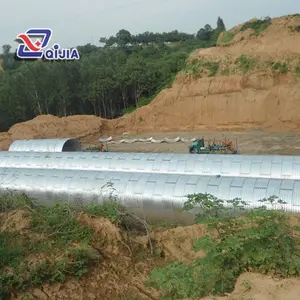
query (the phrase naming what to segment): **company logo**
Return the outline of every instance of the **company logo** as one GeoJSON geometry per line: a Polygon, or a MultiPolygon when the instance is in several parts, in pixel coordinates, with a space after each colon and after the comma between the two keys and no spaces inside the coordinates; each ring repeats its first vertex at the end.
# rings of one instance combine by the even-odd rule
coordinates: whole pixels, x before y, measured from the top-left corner
{"type": "Polygon", "coordinates": [[[49,44],[50,40],[52,36],[52,30],[47,28],[33,28],[26,31],[26,33],[22,33],[17,36],[17,40],[20,41],[17,50],[17,57],[21,59],[32,59],[43,58],[49,60],[76,60],[80,59],[79,53],[76,48],[71,49],[69,48],[60,48],[59,44],[55,44],[50,48],[46,48],[49,44]],[[37,39],[34,41],[31,39],[37,39]]]}

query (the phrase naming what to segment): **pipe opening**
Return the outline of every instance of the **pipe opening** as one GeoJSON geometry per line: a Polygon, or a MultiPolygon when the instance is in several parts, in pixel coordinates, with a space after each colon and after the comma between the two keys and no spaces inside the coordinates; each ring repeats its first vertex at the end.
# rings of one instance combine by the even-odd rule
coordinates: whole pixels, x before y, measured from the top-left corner
{"type": "Polygon", "coordinates": [[[82,149],[81,144],[78,140],[74,139],[70,139],[68,140],[67,140],[64,144],[62,148],[62,152],[70,152],[81,151],[82,149]]]}

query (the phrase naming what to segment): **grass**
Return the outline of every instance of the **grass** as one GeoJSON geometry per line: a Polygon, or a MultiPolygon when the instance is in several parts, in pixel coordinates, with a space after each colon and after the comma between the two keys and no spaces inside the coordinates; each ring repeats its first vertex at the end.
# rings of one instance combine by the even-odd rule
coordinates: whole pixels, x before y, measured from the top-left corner
{"type": "Polygon", "coordinates": [[[256,59],[247,57],[248,56],[242,55],[237,59],[237,61],[240,67],[243,72],[243,73],[247,73],[255,68],[255,67],[257,63],[256,59]]]}
{"type": "Polygon", "coordinates": [[[300,76],[300,66],[296,66],[295,71],[296,74],[299,78],[300,76]]]}
{"type": "Polygon", "coordinates": [[[288,71],[288,67],[286,63],[282,63],[276,62],[272,65],[272,70],[273,72],[278,71],[281,73],[287,73],[288,71]]]}
{"type": "MultiPolygon", "coordinates": [[[[267,210],[264,204],[281,205],[285,203],[276,197],[262,200],[262,207],[252,210],[247,210],[247,204],[239,199],[228,201],[222,201],[209,194],[196,194],[189,195],[189,199],[185,204],[184,211],[199,207],[201,212],[196,217],[196,223],[206,224],[208,230],[213,231],[214,235],[209,234],[199,239],[194,240],[194,251],[203,250],[207,254],[203,257],[198,258],[192,263],[187,265],[181,262],[176,261],[165,267],[153,269],[146,284],[147,285],[161,290],[165,293],[163,299],[181,299],[190,298],[195,299],[211,295],[222,296],[233,291],[238,277],[244,272],[259,272],[265,274],[276,275],[285,278],[300,275],[300,241],[299,234],[295,232],[296,228],[289,223],[287,214],[279,210],[267,210]],[[234,209],[228,209],[226,204],[230,204],[234,209]]],[[[245,282],[245,287],[249,289],[249,284],[245,282]]]]}
{"type": "Polygon", "coordinates": [[[193,60],[187,64],[183,71],[187,74],[191,74],[193,77],[198,78],[205,74],[206,75],[210,77],[216,75],[219,69],[219,63],[217,62],[213,62],[202,60],[195,59],[193,60]]]}
{"type": "Polygon", "coordinates": [[[221,75],[224,76],[229,76],[230,75],[230,71],[227,67],[226,69],[224,69],[221,71],[221,75]]]}
{"type": "MultiPolygon", "coordinates": [[[[62,282],[71,277],[79,278],[88,273],[90,266],[101,262],[101,256],[96,249],[93,248],[93,243],[95,238],[93,229],[82,224],[77,219],[78,211],[65,203],[57,203],[51,206],[36,206],[30,199],[23,195],[17,197],[7,196],[1,196],[0,201],[0,212],[5,213],[12,211],[22,212],[22,219],[27,219],[26,230],[12,230],[9,228],[0,231],[0,274],[0,299],[7,299],[8,295],[13,291],[21,291],[25,290],[29,287],[49,283],[62,282]]],[[[122,218],[119,213],[120,208],[115,201],[109,200],[100,205],[90,205],[85,208],[85,212],[91,215],[104,217],[109,219],[114,223],[120,225],[122,222],[122,218]]]]}
{"type": "Polygon", "coordinates": [[[227,31],[225,31],[220,37],[218,41],[218,43],[222,45],[226,45],[231,42],[234,38],[235,34],[231,32],[227,31]]]}
{"type": "Polygon", "coordinates": [[[256,35],[258,35],[262,33],[264,31],[272,24],[272,19],[269,17],[267,17],[263,19],[254,20],[256,21],[251,21],[244,23],[242,27],[241,26],[241,31],[244,31],[248,29],[252,29],[256,35]]]}

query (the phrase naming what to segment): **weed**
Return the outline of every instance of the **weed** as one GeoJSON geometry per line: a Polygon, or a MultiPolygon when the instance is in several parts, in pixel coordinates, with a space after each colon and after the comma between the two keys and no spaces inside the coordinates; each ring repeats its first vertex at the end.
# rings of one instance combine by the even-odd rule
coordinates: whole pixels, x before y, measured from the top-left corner
{"type": "Polygon", "coordinates": [[[251,285],[249,281],[248,280],[244,280],[243,283],[243,285],[246,290],[250,290],[251,289],[251,285]]]}
{"type": "Polygon", "coordinates": [[[240,68],[242,69],[243,73],[246,73],[254,69],[254,68],[256,64],[256,59],[252,58],[250,58],[246,57],[248,56],[242,55],[238,58],[237,62],[240,64],[240,68]]]}
{"type": "Polygon", "coordinates": [[[164,221],[160,222],[154,221],[156,222],[148,222],[151,227],[156,228],[162,228],[166,229],[175,228],[181,225],[183,225],[175,221],[164,221]]]}
{"type": "Polygon", "coordinates": [[[19,264],[23,256],[23,246],[25,242],[21,235],[17,234],[18,233],[7,232],[3,231],[5,232],[0,232],[0,265],[3,266],[13,266],[19,264]]]}
{"type": "Polygon", "coordinates": [[[196,208],[201,210],[196,217],[197,222],[206,223],[208,230],[212,231],[214,235],[207,235],[194,241],[194,251],[205,250],[206,257],[196,259],[192,264],[186,265],[179,262],[175,262],[163,268],[153,270],[146,284],[162,290],[169,299],[177,299],[202,297],[210,295],[221,295],[232,292],[239,274],[248,271],[276,274],[285,277],[300,275],[300,262],[299,237],[294,234],[293,229],[288,222],[288,216],[281,210],[272,209],[267,210],[265,204],[275,206],[285,204],[280,199],[273,197],[261,200],[262,206],[248,211],[244,202],[239,199],[224,201],[207,194],[189,195],[184,210],[188,210],[196,208]]]}
{"type": "Polygon", "coordinates": [[[281,63],[277,62],[273,64],[272,67],[272,71],[274,72],[278,70],[281,73],[287,73],[288,71],[288,67],[286,63],[281,63]]]}
{"type": "Polygon", "coordinates": [[[295,25],[297,26],[289,26],[289,29],[293,32],[300,32],[300,25],[295,25]]]}
{"type": "Polygon", "coordinates": [[[254,20],[256,21],[251,21],[244,23],[242,27],[241,26],[241,31],[244,31],[250,28],[251,29],[253,29],[256,35],[258,35],[264,31],[271,25],[272,21],[273,20],[269,17],[267,17],[263,19],[254,20]]]}
{"type": "Polygon", "coordinates": [[[300,66],[297,66],[295,69],[296,74],[299,78],[300,76],[300,66]]]}
{"type": "Polygon", "coordinates": [[[223,76],[229,76],[230,74],[230,70],[227,68],[223,70],[222,69],[221,74],[223,76]]]}
{"type": "Polygon", "coordinates": [[[111,196],[108,200],[104,200],[101,204],[101,205],[96,204],[96,205],[92,204],[88,205],[86,209],[86,211],[89,215],[99,217],[104,217],[108,219],[113,223],[119,225],[122,223],[123,219],[122,217],[124,212],[124,208],[112,197],[111,196]]]}
{"type": "Polygon", "coordinates": [[[82,226],[76,218],[77,212],[73,209],[67,204],[59,202],[52,206],[40,206],[33,212],[31,226],[37,232],[52,238],[57,242],[61,242],[63,244],[67,244],[73,242],[90,241],[93,233],[92,229],[87,227],[82,226]]]}
{"type": "Polygon", "coordinates": [[[0,202],[0,212],[6,212],[17,209],[18,208],[34,208],[35,206],[32,200],[32,199],[29,198],[24,194],[13,195],[9,193],[1,195],[0,202]]]}
{"type": "MultiPolygon", "coordinates": [[[[67,204],[62,202],[56,203],[50,206],[35,206],[31,200],[23,195],[16,197],[5,195],[0,197],[1,209],[3,211],[13,210],[17,208],[28,212],[28,221],[30,225],[24,232],[20,233],[16,231],[12,232],[6,230],[0,231],[0,299],[7,299],[12,291],[24,290],[28,287],[45,283],[63,282],[70,277],[79,278],[88,272],[90,265],[100,263],[101,257],[97,250],[90,245],[93,241],[93,229],[83,225],[77,220],[78,212],[67,204]]],[[[123,211],[112,198],[111,201],[106,201],[101,204],[86,207],[87,212],[96,216],[109,218],[116,223],[121,223],[121,218],[119,214],[123,211]]]]}
{"type": "Polygon", "coordinates": [[[226,32],[223,32],[218,41],[219,44],[224,45],[225,45],[231,42],[233,39],[235,35],[235,34],[229,31],[224,31],[226,32]]]}
{"type": "Polygon", "coordinates": [[[30,286],[42,285],[44,283],[64,282],[68,277],[73,276],[78,279],[88,272],[88,268],[91,262],[92,264],[98,263],[97,259],[91,260],[86,252],[82,252],[79,254],[69,253],[57,259],[53,256],[30,265],[27,261],[24,262],[14,269],[14,272],[0,272],[0,299],[8,295],[11,290],[24,290],[30,286]]]}
{"type": "Polygon", "coordinates": [[[202,73],[206,71],[208,71],[208,76],[211,77],[215,75],[218,71],[219,67],[219,63],[217,62],[212,62],[200,60],[194,59],[196,60],[194,60],[187,64],[184,70],[187,73],[191,74],[195,77],[201,77],[202,73]]]}

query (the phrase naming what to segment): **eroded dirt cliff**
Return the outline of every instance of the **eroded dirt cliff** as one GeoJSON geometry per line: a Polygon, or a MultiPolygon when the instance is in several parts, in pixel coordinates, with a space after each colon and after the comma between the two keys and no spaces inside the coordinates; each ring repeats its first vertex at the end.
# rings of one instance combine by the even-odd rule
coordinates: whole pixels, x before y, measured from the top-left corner
{"type": "Polygon", "coordinates": [[[263,31],[259,33],[250,28],[242,31],[240,25],[220,35],[217,47],[198,50],[191,54],[190,62],[186,69],[178,75],[172,87],[163,91],[147,106],[140,108],[135,112],[115,121],[117,131],[133,130],[138,131],[164,131],[195,130],[206,128],[243,128],[258,126],[274,129],[297,129],[300,124],[298,100],[300,96],[300,31],[295,30],[300,27],[300,16],[288,16],[272,19],[272,23],[263,31]],[[230,41],[222,44],[222,39],[230,41]]]}

